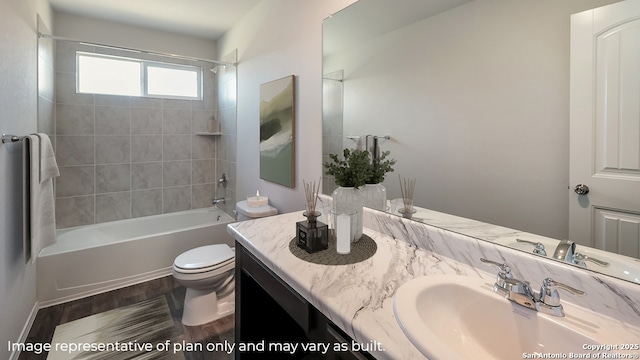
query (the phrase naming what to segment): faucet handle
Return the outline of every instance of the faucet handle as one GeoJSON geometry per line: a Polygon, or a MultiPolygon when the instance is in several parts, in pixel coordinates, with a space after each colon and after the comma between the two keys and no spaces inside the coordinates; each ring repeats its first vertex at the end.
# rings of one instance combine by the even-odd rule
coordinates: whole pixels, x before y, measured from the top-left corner
{"type": "Polygon", "coordinates": [[[610,263],[594,258],[588,256],[581,253],[576,252],[573,256],[573,262],[578,265],[583,267],[587,267],[585,261],[589,261],[603,267],[607,267],[611,264],[610,263]]]}
{"type": "Polygon", "coordinates": [[[564,290],[576,296],[581,296],[586,294],[585,292],[574,288],[570,286],[556,281],[551,278],[545,278],[540,290],[540,302],[541,302],[549,306],[560,306],[560,296],[557,290],[559,288],[564,290]]]}
{"type": "Polygon", "coordinates": [[[541,242],[537,242],[526,240],[520,239],[516,239],[517,242],[526,243],[534,245],[534,249],[533,252],[534,254],[538,254],[543,256],[547,256],[546,249],[545,251],[545,247],[541,242]]]}
{"type": "Polygon", "coordinates": [[[509,279],[513,278],[510,267],[505,263],[501,263],[494,261],[482,258],[479,258],[482,262],[498,266],[500,270],[500,272],[498,276],[503,279],[509,279]]]}

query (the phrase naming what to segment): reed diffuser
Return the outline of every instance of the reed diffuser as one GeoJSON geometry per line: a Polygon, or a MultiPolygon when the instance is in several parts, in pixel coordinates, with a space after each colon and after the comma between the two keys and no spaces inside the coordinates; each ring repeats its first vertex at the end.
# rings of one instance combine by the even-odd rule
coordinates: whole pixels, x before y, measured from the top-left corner
{"type": "Polygon", "coordinates": [[[404,218],[411,219],[413,215],[416,211],[413,207],[413,195],[415,187],[416,179],[410,179],[402,178],[398,175],[400,183],[400,187],[403,203],[403,208],[397,210],[402,214],[404,218]]]}
{"type": "Polygon", "coordinates": [[[307,221],[301,221],[296,223],[296,241],[297,245],[309,253],[320,251],[328,248],[328,226],[317,220],[321,213],[316,210],[317,201],[320,187],[320,182],[307,183],[303,179],[306,201],[306,211],[302,214],[307,217],[307,221]]]}
{"type": "Polygon", "coordinates": [[[317,217],[321,215],[319,212],[316,212],[316,208],[319,191],[320,182],[316,185],[315,181],[312,183],[308,183],[303,180],[304,187],[305,191],[306,201],[306,208],[305,215],[310,223],[315,223],[317,218],[317,217]]]}

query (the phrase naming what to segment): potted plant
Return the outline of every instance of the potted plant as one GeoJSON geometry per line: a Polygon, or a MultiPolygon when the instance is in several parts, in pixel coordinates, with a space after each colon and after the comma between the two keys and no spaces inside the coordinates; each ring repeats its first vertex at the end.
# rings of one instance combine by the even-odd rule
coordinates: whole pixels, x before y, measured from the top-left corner
{"type": "Polygon", "coordinates": [[[365,180],[365,185],[362,190],[363,194],[363,205],[367,207],[382,211],[386,211],[387,204],[387,196],[386,189],[382,184],[388,172],[393,172],[393,166],[397,162],[393,159],[390,160],[386,158],[390,153],[390,151],[385,151],[377,158],[372,160],[369,165],[369,169],[367,172],[367,177],[365,180]]]}
{"type": "Polygon", "coordinates": [[[335,217],[341,214],[347,214],[352,217],[351,226],[351,241],[356,242],[361,238],[363,225],[362,219],[363,209],[362,195],[359,188],[363,187],[370,176],[371,168],[368,151],[344,149],[342,156],[341,158],[336,154],[329,154],[330,160],[324,163],[326,170],[326,175],[333,176],[336,183],[339,187],[332,193],[333,203],[333,220],[335,225],[335,217]]]}

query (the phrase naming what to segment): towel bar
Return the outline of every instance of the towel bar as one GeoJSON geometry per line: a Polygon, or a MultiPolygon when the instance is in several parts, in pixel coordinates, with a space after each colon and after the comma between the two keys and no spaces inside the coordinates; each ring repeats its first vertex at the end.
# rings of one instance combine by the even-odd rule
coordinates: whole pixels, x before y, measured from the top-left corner
{"type": "Polygon", "coordinates": [[[13,142],[17,142],[23,139],[25,137],[19,137],[14,135],[2,134],[1,141],[2,139],[2,143],[13,142]]]}
{"type": "MultiPolygon", "coordinates": [[[[375,139],[380,139],[389,140],[392,138],[388,135],[382,136],[371,135],[367,135],[367,137],[372,137],[375,139]]],[[[356,141],[362,136],[354,135],[347,135],[346,138],[356,141]]]]}

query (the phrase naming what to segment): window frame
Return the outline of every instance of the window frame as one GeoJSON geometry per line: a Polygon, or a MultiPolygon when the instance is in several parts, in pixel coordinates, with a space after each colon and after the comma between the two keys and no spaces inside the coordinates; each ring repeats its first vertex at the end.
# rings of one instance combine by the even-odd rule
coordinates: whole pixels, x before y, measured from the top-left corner
{"type": "Polygon", "coordinates": [[[203,101],[203,66],[188,65],[148,60],[120,56],[82,51],[76,51],[76,93],[83,94],[93,94],[119,96],[127,96],[149,98],[171,99],[182,100],[196,100],[203,101]],[[140,64],[140,95],[111,94],[87,92],[80,92],[80,67],[79,65],[81,56],[85,56],[106,59],[113,59],[130,62],[134,62],[140,64]],[[188,70],[196,73],[197,77],[197,97],[188,96],[164,95],[149,94],[148,89],[148,67],[152,67],[176,70],[188,70]]]}

